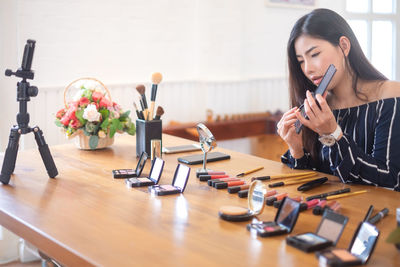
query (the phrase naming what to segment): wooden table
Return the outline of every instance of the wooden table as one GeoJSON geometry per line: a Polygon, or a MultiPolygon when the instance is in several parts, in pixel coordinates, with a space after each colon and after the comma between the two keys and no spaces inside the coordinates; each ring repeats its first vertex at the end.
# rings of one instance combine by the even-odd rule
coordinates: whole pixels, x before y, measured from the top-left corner
{"type": "MultiPolygon", "coordinates": [[[[196,165],[192,170],[185,194],[159,197],[149,194],[146,188],[135,189],[126,187],[124,181],[111,178],[111,169],[130,168],[136,166],[135,137],[119,135],[111,148],[97,151],[82,151],[71,145],[54,146],[51,150],[60,174],[56,179],[49,179],[37,150],[19,152],[15,173],[9,186],[0,186],[0,224],[27,240],[61,263],[70,266],[277,266],[318,266],[315,254],[307,254],[286,245],[284,236],[261,238],[251,236],[245,227],[247,222],[235,223],[220,220],[217,215],[219,207],[225,204],[247,206],[247,199],[239,199],[236,194],[228,194],[226,190],[216,190],[195,178],[196,165]]],[[[390,209],[390,214],[376,225],[382,232],[369,266],[400,266],[400,253],[393,245],[384,242],[388,235],[395,227],[395,208],[400,206],[400,193],[378,188],[354,185],[352,190],[368,189],[369,193],[338,200],[343,206],[342,213],[349,216],[350,220],[337,246],[347,248],[355,229],[371,203],[379,210],[385,207],[390,209]]],[[[296,172],[281,164],[256,157],[222,149],[216,149],[230,154],[232,159],[208,164],[216,170],[224,170],[233,175],[258,166],[265,166],[255,175],[261,175],[296,172]]],[[[316,230],[321,217],[305,211],[300,216],[293,234],[316,230]]],[[[162,184],[170,183],[180,154],[164,155],[166,163],[161,180],[162,184]]],[[[331,183],[302,195],[306,196],[349,186],[339,183],[335,177],[331,177],[331,183]]],[[[191,141],[164,135],[163,144],[167,146],[191,143],[191,141]]],[[[273,220],[276,209],[268,206],[260,216],[260,220],[273,220]]],[[[296,186],[288,186],[278,190],[290,192],[291,197],[297,195],[296,186]]]]}

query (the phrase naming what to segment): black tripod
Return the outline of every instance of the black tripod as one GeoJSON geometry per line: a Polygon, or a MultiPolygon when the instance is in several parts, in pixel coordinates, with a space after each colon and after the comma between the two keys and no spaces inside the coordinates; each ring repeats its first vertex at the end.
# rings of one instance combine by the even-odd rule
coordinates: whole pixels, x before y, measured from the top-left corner
{"type": "Polygon", "coordinates": [[[23,79],[17,83],[17,100],[19,103],[19,112],[17,115],[17,121],[18,125],[14,125],[11,129],[8,146],[6,150],[0,177],[0,181],[4,184],[8,184],[12,173],[14,172],[15,166],[19,145],[19,141],[21,134],[25,134],[33,132],[38,146],[39,151],[45,166],[48,173],[49,177],[53,178],[58,175],[58,172],[48,146],[45,141],[43,133],[37,125],[32,128],[29,127],[29,113],[27,113],[27,102],[30,101],[30,97],[35,97],[38,93],[38,88],[30,85],[27,79],[34,79],[34,72],[31,68],[32,60],[35,47],[35,40],[27,40],[24,51],[22,66],[15,72],[9,69],[5,70],[5,75],[8,76],[14,75],[23,79]]]}

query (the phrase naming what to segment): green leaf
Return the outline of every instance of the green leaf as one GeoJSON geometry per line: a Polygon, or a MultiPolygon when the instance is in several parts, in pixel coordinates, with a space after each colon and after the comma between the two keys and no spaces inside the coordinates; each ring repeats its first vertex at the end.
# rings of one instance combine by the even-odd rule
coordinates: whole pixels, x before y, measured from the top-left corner
{"type": "Polygon", "coordinates": [[[111,120],[110,131],[110,138],[112,138],[117,130],[121,130],[123,129],[123,125],[122,124],[119,120],[120,119],[113,119],[111,120]]]}
{"type": "Polygon", "coordinates": [[[128,133],[130,135],[135,135],[136,131],[135,124],[131,122],[128,124],[127,134],[128,133]]]}
{"type": "Polygon", "coordinates": [[[119,119],[120,121],[124,121],[129,117],[130,113],[129,109],[128,111],[125,112],[121,114],[119,119]]]}
{"type": "Polygon", "coordinates": [[[92,91],[88,89],[85,89],[82,94],[82,97],[86,97],[87,98],[91,101],[92,101],[92,91]]]}
{"type": "Polygon", "coordinates": [[[60,127],[64,127],[64,125],[59,121],[61,120],[57,119],[55,121],[56,126],[60,127]]]}
{"type": "Polygon", "coordinates": [[[89,147],[92,149],[96,149],[98,144],[99,138],[97,135],[91,135],[89,141],[89,147]]]}
{"type": "Polygon", "coordinates": [[[99,112],[101,114],[103,121],[108,119],[110,111],[107,109],[100,109],[99,112]]]}
{"type": "Polygon", "coordinates": [[[102,122],[100,126],[102,130],[103,129],[105,131],[106,131],[109,124],[109,122],[108,118],[102,122]]]}
{"type": "Polygon", "coordinates": [[[78,109],[75,113],[76,116],[82,125],[83,125],[87,122],[86,121],[83,117],[84,110],[82,109],[78,109]]]}

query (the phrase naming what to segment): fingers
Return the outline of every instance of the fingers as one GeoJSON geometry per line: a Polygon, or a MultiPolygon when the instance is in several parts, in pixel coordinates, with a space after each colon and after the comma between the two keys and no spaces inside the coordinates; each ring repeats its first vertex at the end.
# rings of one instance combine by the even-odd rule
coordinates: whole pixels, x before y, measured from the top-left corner
{"type": "Polygon", "coordinates": [[[321,111],[324,112],[328,112],[329,109],[330,111],[330,109],[324,97],[319,94],[318,95],[317,93],[316,98],[321,108],[321,111]]]}

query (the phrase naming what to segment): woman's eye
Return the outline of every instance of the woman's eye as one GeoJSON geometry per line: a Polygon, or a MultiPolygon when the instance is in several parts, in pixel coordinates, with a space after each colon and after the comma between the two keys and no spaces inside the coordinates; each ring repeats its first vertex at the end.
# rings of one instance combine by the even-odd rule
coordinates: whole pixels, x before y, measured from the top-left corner
{"type": "Polygon", "coordinates": [[[302,60],[300,60],[298,61],[301,66],[304,62],[303,60],[302,60]]]}
{"type": "Polygon", "coordinates": [[[311,55],[313,56],[311,57],[315,57],[319,55],[321,53],[319,52],[311,55]]]}

